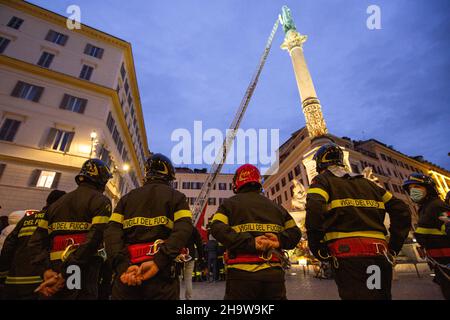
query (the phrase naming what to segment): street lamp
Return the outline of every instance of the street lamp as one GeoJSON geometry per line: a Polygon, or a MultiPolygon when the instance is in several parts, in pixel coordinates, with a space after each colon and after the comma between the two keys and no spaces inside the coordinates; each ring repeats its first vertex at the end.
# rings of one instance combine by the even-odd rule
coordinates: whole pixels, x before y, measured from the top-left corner
{"type": "Polygon", "coordinates": [[[93,130],[90,134],[91,142],[91,146],[89,158],[92,158],[92,155],[93,151],[97,136],[97,134],[95,130],[93,130]]]}
{"type": "Polygon", "coordinates": [[[122,169],[124,172],[128,172],[130,168],[130,166],[126,163],[124,164],[123,165],[122,169]]]}

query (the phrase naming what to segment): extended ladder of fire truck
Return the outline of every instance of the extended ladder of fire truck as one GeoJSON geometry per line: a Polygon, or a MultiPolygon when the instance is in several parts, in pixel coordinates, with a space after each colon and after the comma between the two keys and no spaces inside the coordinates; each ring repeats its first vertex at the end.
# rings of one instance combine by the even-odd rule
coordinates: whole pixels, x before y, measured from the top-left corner
{"type": "Polygon", "coordinates": [[[234,119],[227,133],[222,145],[215,160],[210,169],[210,171],[205,182],[204,182],[199,194],[195,201],[192,209],[194,225],[196,226],[206,205],[211,190],[226,160],[228,152],[231,147],[245,112],[253,94],[270,50],[274,36],[278,28],[279,20],[277,19],[273,27],[270,35],[268,39],[263,53],[260,59],[257,70],[252,78],[250,83],[240,104],[234,119]]]}

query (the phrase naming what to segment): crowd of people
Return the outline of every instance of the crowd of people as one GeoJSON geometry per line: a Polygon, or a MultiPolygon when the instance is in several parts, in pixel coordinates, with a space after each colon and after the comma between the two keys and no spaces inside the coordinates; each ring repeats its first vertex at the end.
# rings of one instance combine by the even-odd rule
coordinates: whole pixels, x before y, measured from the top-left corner
{"type": "MultiPolygon", "coordinates": [[[[124,195],[113,210],[110,200],[104,195],[105,187],[112,175],[107,165],[99,159],[88,159],[75,178],[78,187],[70,192],[55,190],[50,193],[43,209],[14,212],[9,218],[9,225],[1,231],[2,245],[0,259],[1,296],[5,299],[115,299],[119,300],[140,299],[180,299],[180,279],[185,283],[184,299],[192,299],[192,281],[226,281],[224,299],[229,300],[286,300],[285,271],[291,266],[286,251],[297,247],[303,234],[289,213],[282,207],[263,195],[261,174],[255,166],[246,164],[238,168],[233,178],[234,195],[223,202],[208,223],[208,239],[203,240],[193,224],[191,211],[185,195],[171,186],[176,173],[170,160],[162,154],[154,154],[146,160],[144,185],[124,195]]],[[[341,299],[391,299],[391,282],[395,260],[411,230],[411,212],[406,204],[376,183],[348,170],[344,165],[342,148],[331,142],[320,147],[314,157],[318,175],[312,180],[307,193],[305,227],[309,250],[314,257],[330,267],[341,299]],[[390,219],[389,231],[383,223],[387,213],[390,219]]],[[[414,236],[426,252],[427,258],[446,299],[450,299],[450,205],[440,198],[432,178],[421,173],[411,173],[402,186],[419,208],[419,221],[414,230],[414,236]]]]}

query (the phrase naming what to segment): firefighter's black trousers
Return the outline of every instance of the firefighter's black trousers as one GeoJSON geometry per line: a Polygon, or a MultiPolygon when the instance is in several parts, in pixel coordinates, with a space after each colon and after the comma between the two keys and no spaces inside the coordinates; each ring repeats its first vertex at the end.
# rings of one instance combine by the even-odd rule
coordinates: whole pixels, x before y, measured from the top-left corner
{"type": "Polygon", "coordinates": [[[447,268],[442,267],[445,266],[450,267],[450,258],[446,257],[442,258],[437,258],[435,259],[439,264],[444,265],[440,267],[436,266],[434,268],[436,280],[436,283],[440,285],[443,295],[446,300],[450,300],[450,270],[447,268]]]}
{"type": "Polygon", "coordinates": [[[383,255],[379,257],[363,257],[337,258],[337,264],[332,262],[333,268],[335,272],[335,281],[337,285],[340,298],[344,300],[391,300],[392,266],[383,255]]]}
{"type": "MultiPolygon", "coordinates": [[[[80,266],[81,274],[81,289],[68,289],[66,286],[55,294],[51,299],[58,300],[97,300],[98,298],[99,277],[100,271],[103,261],[102,257],[95,256],[88,260],[90,261],[86,265],[80,266]]],[[[52,270],[59,271],[58,267],[52,266],[52,270]]]]}
{"type": "Polygon", "coordinates": [[[284,272],[281,268],[270,268],[255,272],[251,272],[229,268],[227,271],[226,290],[224,300],[286,300],[286,292],[284,272]]]}

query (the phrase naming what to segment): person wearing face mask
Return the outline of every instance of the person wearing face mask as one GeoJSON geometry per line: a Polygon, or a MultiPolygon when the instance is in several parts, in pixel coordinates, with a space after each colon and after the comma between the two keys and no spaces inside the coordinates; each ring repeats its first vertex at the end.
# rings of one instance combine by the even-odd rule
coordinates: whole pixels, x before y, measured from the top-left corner
{"type": "Polygon", "coordinates": [[[307,230],[308,245],[312,253],[318,260],[330,262],[333,268],[340,298],[344,300],[388,300],[392,299],[391,291],[394,256],[399,253],[410,230],[411,216],[408,206],[402,201],[372,181],[359,174],[350,172],[345,166],[343,150],[336,143],[327,143],[319,148],[313,158],[316,163],[317,176],[313,178],[307,193],[305,226],[307,230]],[[379,285],[374,287],[369,286],[372,268],[378,269],[379,285]],[[384,223],[386,212],[390,217],[389,238],[387,238],[388,231],[384,223]]]}
{"type": "Polygon", "coordinates": [[[450,225],[450,206],[440,199],[438,194],[435,183],[431,177],[420,173],[413,173],[403,182],[403,187],[408,193],[413,202],[417,204],[419,208],[419,219],[417,228],[415,230],[415,236],[419,244],[424,247],[430,260],[434,266],[436,277],[436,281],[440,286],[445,298],[449,301],[450,297],[450,237],[448,233],[448,228],[450,225]]]}

